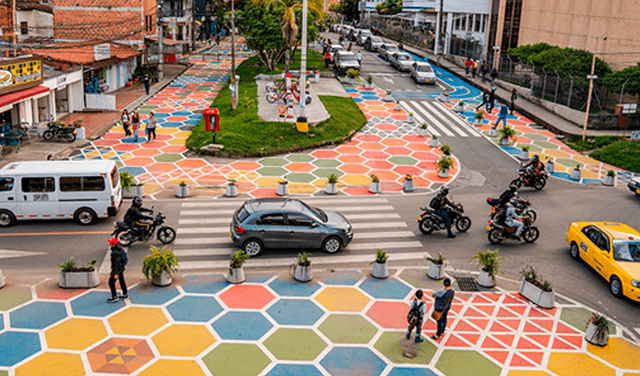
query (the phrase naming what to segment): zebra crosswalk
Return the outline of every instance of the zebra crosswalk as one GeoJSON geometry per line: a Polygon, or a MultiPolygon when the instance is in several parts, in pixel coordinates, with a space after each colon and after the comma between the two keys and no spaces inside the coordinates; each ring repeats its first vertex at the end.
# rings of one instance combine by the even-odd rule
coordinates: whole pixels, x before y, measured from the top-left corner
{"type": "Polygon", "coordinates": [[[408,112],[413,113],[414,117],[418,124],[426,123],[429,124],[429,132],[439,137],[443,135],[450,137],[481,137],[480,133],[473,127],[473,125],[445,106],[441,102],[434,100],[417,101],[413,100],[408,100],[404,101],[400,101],[401,106],[408,112]]]}
{"type": "MultiPolygon", "coordinates": [[[[313,263],[348,263],[370,261],[376,249],[382,249],[388,252],[395,252],[393,258],[399,260],[415,259],[417,252],[423,251],[423,246],[418,237],[384,197],[327,197],[303,199],[306,204],[340,212],[349,220],[354,230],[354,239],[348,247],[333,255],[322,254],[319,250],[312,250],[316,256],[313,263]]],[[[181,203],[177,229],[177,237],[173,244],[172,251],[181,258],[180,269],[206,269],[227,267],[230,254],[239,248],[231,241],[229,233],[231,218],[236,209],[242,205],[243,201],[235,200],[218,200],[206,202],[196,201],[181,203]]],[[[274,252],[271,256],[267,248],[263,254],[251,260],[248,266],[266,267],[279,265],[284,266],[291,264],[291,260],[299,250],[294,249],[274,252]]]]}

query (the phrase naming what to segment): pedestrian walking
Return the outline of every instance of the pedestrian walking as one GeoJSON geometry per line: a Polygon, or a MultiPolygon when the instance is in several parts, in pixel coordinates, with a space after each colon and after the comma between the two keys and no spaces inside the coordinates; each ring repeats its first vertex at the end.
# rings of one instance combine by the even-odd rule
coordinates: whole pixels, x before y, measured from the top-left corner
{"type": "Polygon", "coordinates": [[[358,53],[356,55],[356,59],[358,63],[358,65],[360,68],[361,70],[361,65],[363,57],[362,53],[360,52],[362,51],[358,51],[358,53]]]}
{"type": "Polygon", "coordinates": [[[486,82],[486,75],[488,72],[489,71],[488,66],[485,61],[483,61],[480,67],[481,77],[481,82],[484,83],[486,82]]]}
{"type": "Polygon", "coordinates": [[[484,105],[488,105],[487,104],[489,101],[489,95],[490,97],[489,91],[487,88],[483,93],[482,97],[482,101],[475,109],[476,111],[484,105]]]}
{"type": "Polygon", "coordinates": [[[219,33],[217,34],[216,35],[216,45],[218,45],[219,47],[220,43],[221,37],[219,33]]]}
{"type": "Polygon", "coordinates": [[[145,89],[146,95],[149,95],[150,89],[150,78],[149,74],[145,74],[143,81],[145,89]]]}
{"type": "Polygon", "coordinates": [[[470,69],[472,65],[472,60],[471,62],[470,58],[467,58],[464,64],[465,68],[465,76],[468,77],[470,76],[470,69]]]}
{"type": "Polygon", "coordinates": [[[330,59],[331,55],[329,51],[327,50],[324,55],[325,67],[326,68],[328,68],[330,63],[330,59]]]}
{"type": "Polygon", "coordinates": [[[136,109],[134,111],[131,117],[133,136],[134,134],[134,142],[138,142],[138,131],[140,127],[140,117],[136,109]]]}
{"type": "Polygon", "coordinates": [[[108,283],[111,293],[111,298],[107,299],[108,303],[114,303],[120,299],[127,299],[128,295],[126,283],[124,277],[124,273],[128,258],[126,252],[119,243],[118,238],[112,238],[108,240],[111,249],[111,253],[110,257],[111,261],[111,269],[110,276],[108,283]],[[116,280],[119,280],[122,295],[118,296],[116,294],[116,285],[115,287],[116,280]]]}
{"type": "Polygon", "coordinates": [[[494,87],[492,87],[490,92],[489,93],[489,97],[486,105],[487,113],[490,114],[491,114],[492,110],[495,106],[495,94],[496,88],[494,87]]]}
{"type": "Polygon", "coordinates": [[[322,53],[323,55],[327,52],[328,48],[328,44],[326,39],[324,37],[323,40],[322,46],[323,48],[322,53]]]}
{"type": "Polygon", "coordinates": [[[403,51],[404,48],[402,43],[401,42],[398,44],[398,48],[400,52],[404,52],[403,51]]]}
{"type": "Polygon", "coordinates": [[[495,67],[493,68],[492,69],[490,75],[492,86],[495,86],[495,80],[498,76],[498,73],[495,67]]]}
{"type": "Polygon", "coordinates": [[[447,322],[447,316],[451,306],[455,293],[451,286],[451,281],[448,277],[443,280],[444,287],[431,295],[435,298],[434,306],[434,310],[431,316],[437,323],[437,330],[435,335],[431,337],[433,340],[440,340],[446,328],[447,322]]]}
{"type": "Polygon", "coordinates": [[[125,136],[128,137],[131,135],[130,126],[130,118],[127,110],[125,108],[121,116],[121,120],[123,128],[125,132],[125,136]]]}
{"type": "Polygon", "coordinates": [[[506,127],[507,123],[506,120],[507,116],[509,113],[509,107],[508,109],[507,105],[502,105],[499,112],[498,117],[494,126],[494,128],[497,128],[499,122],[502,121],[503,121],[503,127],[506,127]]]}
{"type": "Polygon", "coordinates": [[[424,316],[426,313],[426,306],[424,301],[422,300],[423,294],[422,290],[418,289],[415,294],[415,298],[412,302],[410,306],[410,310],[407,317],[407,320],[409,324],[407,333],[405,337],[409,340],[414,327],[416,331],[415,342],[423,342],[424,340],[420,335],[424,316]]]}
{"type": "Polygon", "coordinates": [[[513,113],[515,105],[515,101],[517,98],[517,93],[515,88],[511,91],[509,107],[510,111],[510,114],[513,115],[513,113]]]}
{"type": "Polygon", "coordinates": [[[157,121],[154,117],[153,113],[150,113],[149,118],[147,121],[146,131],[148,136],[147,141],[147,142],[151,142],[152,135],[154,140],[156,139],[156,133],[157,121]]]}
{"type": "Polygon", "coordinates": [[[350,42],[347,48],[347,51],[351,51],[352,49],[352,43],[350,42]]]}
{"type": "Polygon", "coordinates": [[[478,62],[474,60],[472,60],[472,64],[471,68],[472,78],[473,79],[475,80],[478,68],[478,62]]]}

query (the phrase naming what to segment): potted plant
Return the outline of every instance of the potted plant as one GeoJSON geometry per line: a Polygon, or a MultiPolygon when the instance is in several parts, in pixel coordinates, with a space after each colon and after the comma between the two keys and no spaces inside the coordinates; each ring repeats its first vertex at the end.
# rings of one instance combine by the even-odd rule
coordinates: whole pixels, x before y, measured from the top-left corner
{"type": "Polygon", "coordinates": [[[392,102],[394,100],[391,94],[391,91],[387,89],[385,97],[384,96],[383,101],[388,102],[392,102]]]}
{"type": "Polygon", "coordinates": [[[550,174],[554,172],[555,168],[555,164],[553,159],[552,158],[548,158],[548,160],[545,166],[545,171],[549,172],[550,174]]]}
{"type": "Polygon", "coordinates": [[[346,72],[346,76],[345,81],[346,82],[353,85],[356,84],[356,80],[359,76],[359,71],[358,71],[354,69],[350,69],[346,72]]]}
{"type": "Polygon", "coordinates": [[[389,274],[387,261],[388,259],[386,252],[378,249],[376,251],[376,257],[375,261],[371,262],[370,265],[373,264],[372,270],[371,274],[374,278],[383,279],[387,278],[389,274]]]}
{"type": "Polygon", "coordinates": [[[439,280],[443,279],[445,275],[444,270],[444,263],[445,259],[441,253],[438,253],[438,257],[434,258],[430,257],[424,257],[431,262],[427,275],[430,278],[434,280],[439,280]]]}
{"type": "Polygon", "coordinates": [[[277,189],[276,194],[280,196],[285,196],[289,194],[288,183],[288,182],[286,179],[286,177],[283,177],[281,181],[280,179],[277,189]]]}
{"type": "Polygon", "coordinates": [[[131,187],[132,187],[132,191],[135,192],[134,198],[136,196],[143,197],[145,194],[144,183],[138,182],[137,183],[133,183],[131,187]]]}
{"type": "Polygon", "coordinates": [[[124,198],[130,198],[135,197],[136,189],[132,189],[133,185],[135,184],[134,177],[130,172],[126,171],[122,171],[119,173],[120,177],[120,184],[122,189],[122,193],[124,198]]]}
{"type": "Polygon", "coordinates": [[[177,193],[176,196],[180,198],[185,198],[189,196],[189,189],[185,181],[181,181],[177,189],[177,193]]]}
{"type": "Polygon", "coordinates": [[[236,250],[231,256],[229,269],[229,273],[226,279],[230,283],[236,284],[244,282],[246,280],[243,268],[243,264],[249,259],[250,255],[243,250],[236,250]]]}
{"type": "Polygon", "coordinates": [[[493,125],[489,130],[488,135],[493,138],[493,137],[497,137],[497,130],[495,125],[493,125]]]}
{"type": "Polygon", "coordinates": [[[513,138],[516,136],[516,132],[509,126],[504,126],[504,127],[497,131],[497,132],[499,136],[499,141],[502,146],[508,146],[509,142],[509,139],[513,138]]]}
{"type": "Polygon", "coordinates": [[[441,93],[439,97],[438,98],[441,102],[448,103],[449,101],[449,93],[441,93]]]}
{"type": "Polygon", "coordinates": [[[173,251],[164,246],[161,250],[154,246],[150,247],[151,254],[146,256],[143,262],[143,266],[142,271],[147,279],[151,278],[154,285],[159,286],[168,286],[172,281],[172,273],[177,272],[179,264],[179,258],[173,252],[173,251]]]}
{"type": "Polygon", "coordinates": [[[374,174],[371,174],[370,177],[372,181],[371,181],[369,189],[369,192],[374,194],[382,192],[381,191],[381,184],[378,177],[374,174]]]}
{"type": "Polygon", "coordinates": [[[394,106],[394,111],[401,111],[402,108],[401,107],[400,100],[396,100],[396,102],[394,106]]]}
{"type": "Polygon", "coordinates": [[[451,154],[451,149],[449,145],[448,145],[445,144],[441,146],[440,149],[442,151],[443,155],[450,156],[451,154]]]}
{"type": "Polygon", "coordinates": [[[551,283],[539,277],[532,266],[528,265],[521,271],[521,274],[524,278],[520,287],[519,292],[525,298],[543,308],[550,309],[554,307],[554,294],[551,283]]]}
{"type": "Polygon", "coordinates": [[[225,188],[225,193],[223,194],[227,197],[235,197],[238,195],[237,182],[235,179],[228,178],[228,184],[225,188]]]}
{"type": "Polygon", "coordinates": [[[614,170],[610,169],[607,173],[603,180],[603,184],[606,186],[615,186],[615,178],[617,174],[616,173],[614,170]]]}
{"type": "Polygon", "coordinates": [[[84,266],[77,267],[74,259],[72,256],[68,261],[58,265],[61,269],[58,285],[63,288],[90,288],[95,287],[100,283],[97,271],[95,267],[97,260],[93,259],[84,266]]]}
{"type": "Polygon", "coordinates": [[[487,252],[483,252],[479,250],[476,253],[470,260],[476,260],[481,269],[478,276],[478,283],[480,286],[489,288],[495,286],[495,276],[498,272],[500,260],[501,262],[505,258],[498,256],[498,249],[493,251],[487,250],[487,252]]]}
{"type": "Polygon", "coordinates": [[[444,154],[435,164],[437,165],[438,169],[438,176],[441,178],[449,178],[450,174],[449,170],[453,167],[453,160],[444,154]]]}
{"type": "Polygon", "coordinates": [[[85,128],[83,127],[82,120],[77,120],[72,123],[72,126],[76,128],[76,138],[79,139],[86,139],[85,128]]]}
{"type": "Polygon", "coordinates": [[[365,80],[365,84],[364,85],[366,89],[373,89],[373,78],[370,74],[365,80]]]}
{"type": "Polygon", "coordinates": [[[304,252],[297,255],[297,261],[295,269],[295,273],[294,277],[296,281],[303,282],[308,282],[312,280],[313,276],[311,266],[311,254],[307,253],[308,252],[304,252]]]}
{"type": "Polygon", "coordinates": [[[599,346],[605,346],[608,344],[609,336],[609,332],[613,326],[611,322],[604,316],[600,315],[596,313],[593,313],[587,322],[586,329],[585,340],[591,344],[599,346]]]}
{"type": "Polygon", "coordinates": [[[423,122],[419,129],[419,135],[426,138],[430,133],[429,134],[428,128],[428,124],[423,122]]]}
{"type": "Polygon", "coordinates": [[[578,165],[573,169],[571,173],[570,178],[575,181],[580,181],[581,179],[581,171],[580,169],[581,165],[580,164],[576,164],[578,165]]]}
{"type": "Polygon", "coordinates": [[[459,113],[464,111],[464,107],[465,103],[464,101],[458,101],[456,105],[453,108],[454,111],[459,113]]]}
{"type": "Polygon", "coordinates": [[[528,160],[529,158],[529,154],[530,146],[528,145],[523,145],[519,148],[521,149],[519,156],[519,159],[524,160],[528,160]]]}
{"type": "Polygon", "coordinates": [[[437,148],[439,144],[438,137],[436,134],[432,134],[432,136],[430,142],[430,147],[435,148],[437,148]]]}
{"type": "Polygon", "coordinates": [[[412,124],[414,124],[415,120],[414,121],[414,116],[413,112],[410,112],[407,117],[407,123],[412,124]]]}
{"type": "Polygon", "coordinates": [[[414,182],[411,175],[410,174],[406,174],[404,179],[403,186],[403,191],[406,192],[413,192],[414,190],[414,182]]]}
{"type": "Polygon", "coordinates": [[[338,181],[338,176],[335,174],[330,174],[328,177],[327,187],[326,185],[325,193],[330,195],[334,195],[338,193],[337,183],[338,181]]]}
{"type": "Polygon", "coordinates": [[[484,112],[481,110],[475,114],[475,120],[474,125],[477,126],[481,126],[483,123],[484,112]]]}

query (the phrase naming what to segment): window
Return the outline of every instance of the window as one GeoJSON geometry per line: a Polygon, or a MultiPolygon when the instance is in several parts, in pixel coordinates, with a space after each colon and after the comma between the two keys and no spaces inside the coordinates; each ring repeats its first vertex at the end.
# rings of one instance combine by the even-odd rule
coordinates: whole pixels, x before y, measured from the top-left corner
{"type": "Polygon", "coordinates": [[[119,174],[116,166],[114,168],[111,173],[112,187],[115,188],[119,183],[119,174]]]}
{"type": "Polygon", "coordinates": [[[13,190],[13,185],[14,179],[12,178],[0,178],[0,192],[5,192],[13,190]]]}
{"type": "Polygon", "coordinates": [[[60,180],[60,190],[63,191],[80,191],[82,190],[81,185],[81,177],[61,177],[60,180]]]}
{"type": "Polygon", "coordinates": [[[43,178],[39,177],[27,177],[21,179],[22,185],[22,192],[55,192],[54,178],[50,177],[43,178]]]}
{"type": "Polygon", "coordinates": [[[284,224],[284,218],[283,214],[269,214],[263,216],[259,219],[258,224],[262,225],[275,226],[283,226],[284,224]]]}
{"type": "Polygon", "coordinates": [[[100,176],[94,176],[90,177],[60,177],[60,191],[66,192],[81,191],[102,191],[105,189],[105,185],[104,178],[100,176]]]}
{"type": "Polygon", "coordinates": [[[28,35],[28,22],[24,21],[23,20],[20,24],[21,35],[28,35]]]}
{"type": "Polygon", "coordinates": [[[287,215],[289,223],[289,225],[294,226],[311,227],[314,222],[309,218],[303,215],[295,213],[287,215]]]}

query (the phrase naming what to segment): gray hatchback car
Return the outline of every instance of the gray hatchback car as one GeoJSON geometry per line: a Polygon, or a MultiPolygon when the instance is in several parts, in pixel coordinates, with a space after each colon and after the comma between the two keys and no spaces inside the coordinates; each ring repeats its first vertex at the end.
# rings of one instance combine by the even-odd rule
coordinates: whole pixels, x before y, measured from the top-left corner
{"type": "Polygon", "coordinates": [[[288,198],[265,198],[246,201],[233,215],[230,231],[231,238],[236,245],[244,250],[251,256],[256,256],[261,253],[267,248],[293,248],[298,249],[319,248],[328,253],[334,253],[347,246],[353,238],[352,227],[346,218],[340,214],[333,211],[310,206],[300,200],[288,198]]]}

